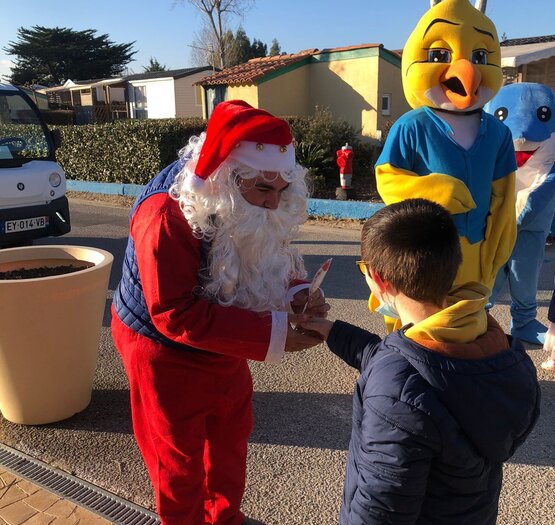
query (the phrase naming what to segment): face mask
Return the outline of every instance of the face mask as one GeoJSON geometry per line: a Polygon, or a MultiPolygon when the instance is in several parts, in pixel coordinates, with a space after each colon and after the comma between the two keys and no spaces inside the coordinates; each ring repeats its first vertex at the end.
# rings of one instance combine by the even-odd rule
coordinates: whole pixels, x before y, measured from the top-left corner
{"type": "Polygon", "coordinates": [[[395,319],[401,319],[394,305],[377,298],[379,302],[379,306],[375,308],[375,312],[387,317],[395,319]]]}

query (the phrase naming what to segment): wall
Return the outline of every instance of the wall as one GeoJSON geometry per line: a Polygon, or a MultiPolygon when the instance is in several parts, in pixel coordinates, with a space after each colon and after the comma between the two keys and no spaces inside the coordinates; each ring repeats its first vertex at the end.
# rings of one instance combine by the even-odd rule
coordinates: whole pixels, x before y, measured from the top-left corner
{"type": "Polygon", "coordinates": [[[379,132],[384,131],[384,127],[388,122],[394,122],[403,114],[412,109],[407,102],[403,92],[401,72],[400,68],[392,64],[386,60],[380,60],[378,76],[379,77],[377,102],[378,106],[376,127],[379,132]],[[386,115],[382,114],[381,101],[382,95],[390,94],[390,114],[386,115]]]}
{"type": "Polygon", "coordinates": [[[254,84],[248,84],[250,85],[236,86],[231,85],[227,86],[226,95],[225,100],[236,100],[238,99],[243,100],[248,103],[252,106],[257,108],[259,107],[258,90],[258,86],[254,84]]]}
{"type": "Polygon", "coordinates": [[[203,71],[174,80],[174,90],[176,113],[176,117],[203,117],[202,106],[202,87],[192,85],[200,79],[213,74],[213,71],[203,71]],[[198,89],[198,98],[197,96],[198,89]]]}
{"type": "Polygon", "coordinates": [[[555,57],[551,57],[548,59],[547,72],[546,85],[547,85],[552,88],[551,89],[555,91],[555,57]]]}
{"type": "Polygon", "coordinates": [[[523,65],[518,68],[519,77],[516,81],[540,83],[548,86],[553,90],[555,90],[555,56],[552,57],[532,62],[523,65]]]}
{"type": "Polygon", "coordinates": [[[79,91],[81,104],[83,106],[91,106],[93,105],[92,98],[92,92],[90,88],[86,89],[78,90],[75,91],[79,91]]]}
{"type": "MultiPolygon", "coordinates": [[[[147,111],[148,118],[175,118],[176,114],[174,92],[174,82],[172,78],[169,79],[143,80],[131,81],[129,89],[131,92],[134,86],[146,86],[147,111]]],[[[134,99],[130,95],[130,105],[132,109],[132,118],[134,118],[134,99]]]]}
{"type": "Polygon", "coordinates": [[[349,52],[322,53],[313,57],[313,63],[309,66],[311,77],[310,93],[313,106],[318,105],[327,106],[334,116],[348,121],[354,128],[365,136],[372,137],[376,136],[376,118],[378,63],[379,59],[377,47],[349,52]]]}
{"type": "Polygon", "coordinates": [[[110,93],[110,100],[113,102],[117,101],[120,102],[125,102],[125,88],[121,87],[109,87],[110,93]]]}
{"type": "Polygon", "coordinates": [[[311,115],[313,112],[313,108],[310,102],[310,69],[307,65],[308,61],[303,61],[301,65],[295,68],[288,68],[285,73],[278,76],[267,75],[258,87],[258,107],[266,110],[275,115],[282,116],[305,115],[311,115]]]}

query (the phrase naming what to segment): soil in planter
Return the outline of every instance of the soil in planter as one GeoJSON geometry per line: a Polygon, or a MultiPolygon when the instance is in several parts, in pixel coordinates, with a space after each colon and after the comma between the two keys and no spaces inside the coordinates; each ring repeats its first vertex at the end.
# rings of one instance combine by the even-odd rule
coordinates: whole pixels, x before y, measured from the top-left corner
{"type": "Polygon", "coordinates": [[[0,280],[15,280],[30,279],[54,276],[71,273],[86,269],[94,265],[93,264],[80,261],[78,265],[67,265],[43,266],[32,268],[18,268],[7,271],[0,271],[0,280]]]}

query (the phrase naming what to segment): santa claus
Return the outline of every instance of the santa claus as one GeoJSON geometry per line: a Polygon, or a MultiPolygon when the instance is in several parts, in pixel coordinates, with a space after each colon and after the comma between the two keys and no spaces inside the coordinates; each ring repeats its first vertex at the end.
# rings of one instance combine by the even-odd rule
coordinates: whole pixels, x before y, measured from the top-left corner
{"type": "Polygon", "coordinates": [[[234,525],[261,523],[245,517],[239,510],[245,486],[247,440],[252,428],[252,381],[246,359],[278,362],[286,351],[298,351],[318,344],[321,339],[291,327],[308,300],[307,315],[325,316],[329,308],[320,292],[308,297],[302,258],[291,243],[306,217],[307,192],[304,169],[297,165],[288,123],[241,101],[219,103],[209,121],[206,133],[191,139],[177,160],[149,182],[131,210],[130,232],[121,281],[114,296],[112,334],[129,379],[134,432],[155,491],[157,509],[163,525],[205,524],[234,525]]]}

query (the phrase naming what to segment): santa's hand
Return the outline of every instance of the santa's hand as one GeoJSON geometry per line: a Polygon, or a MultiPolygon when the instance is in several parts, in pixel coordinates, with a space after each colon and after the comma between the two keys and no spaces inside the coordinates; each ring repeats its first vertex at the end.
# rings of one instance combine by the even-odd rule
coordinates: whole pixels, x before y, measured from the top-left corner
{"type": "Polygon", "coordinates": [[[325,300],[323,293],[321,289],[317,289],[314,293],[309,296],[307,288],[296,293],[291,303],[291,307],[295,313],[304,313],[312,316],[325,318],[331,307],[325,300]]]}
{"type": "Polygon", "coordinates": [[[288,317],[289,324],[288,322],[287,336],[285,346],[285,352],[295,352],[310,348],[322,342],[322,339],[319,333],[310,331],[300,327],[300,323],[308,319],[307,315],[302,315],[290,314],[288,317]],[[297,328],[293,328],[292,324],[297,326],[297,328]]]}
{"type": "Polygon", "coordinates": [[[332,327],[334,322],[323,318],[313,317],[305,320],[301,320],[299,324],[297,325],[297,329],[307,330],[312,333],[318,333],[323,340],[327,340],[332,327]]]}

